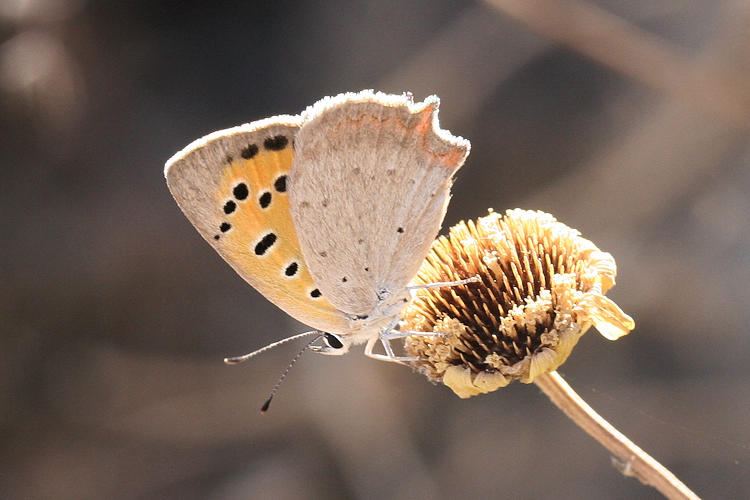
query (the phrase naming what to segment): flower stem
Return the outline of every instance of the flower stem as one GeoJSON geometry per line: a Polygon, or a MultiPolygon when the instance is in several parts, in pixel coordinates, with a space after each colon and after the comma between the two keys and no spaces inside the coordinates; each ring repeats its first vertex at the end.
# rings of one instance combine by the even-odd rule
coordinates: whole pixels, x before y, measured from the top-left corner
{"type": "Polygon", "coordinates": [[[534,381],[537,385],[564,413],[614,455],[613,463],[625,476],[634,476],[642,482],[655,488],[669,499],[701,499],[667,469],[622,434],[592,409],[567,383],[555,370],[536,377],[534,381]]]}

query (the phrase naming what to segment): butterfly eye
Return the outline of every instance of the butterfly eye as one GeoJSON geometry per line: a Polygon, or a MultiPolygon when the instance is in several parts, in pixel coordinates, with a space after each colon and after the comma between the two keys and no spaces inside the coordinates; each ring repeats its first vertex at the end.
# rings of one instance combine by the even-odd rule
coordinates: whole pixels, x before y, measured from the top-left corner
{"type": "Polygon", "coordinates": [[[326,344],[330,347],[334,349],[341,349],[344,345],[340,338],[334,334],[328,333],[324,333],[324,337],[326,344]]]}

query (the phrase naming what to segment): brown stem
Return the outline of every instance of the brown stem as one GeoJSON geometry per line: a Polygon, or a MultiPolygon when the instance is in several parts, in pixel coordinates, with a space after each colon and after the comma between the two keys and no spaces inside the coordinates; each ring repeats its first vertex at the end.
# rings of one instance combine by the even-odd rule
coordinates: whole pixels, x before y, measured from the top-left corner
{"type": "Polygon", "coordinates": [[[625,476],[634,476],[642,482],[655,488],[669,499],[689,499],[700,500],[698,496],[694,493],[667,469],[622,434],[592,409],[567,383],[556,371],[537,376],[534,381],[541,390],[570,418],[616,457],[615,465],[625,476]]]}
{"type": "Polygon", "coordinates": [[[689,56],[667,42],[598,7],[592,2],[577,0],[485,0],[489,5],[522,22],[542,36],[565,44],[582,54],[655,88],[693,102],[743,128],[748,125],[748,110],[745,80],[738,84],[723,78],[714,70],[696,66],[689,56]]]}

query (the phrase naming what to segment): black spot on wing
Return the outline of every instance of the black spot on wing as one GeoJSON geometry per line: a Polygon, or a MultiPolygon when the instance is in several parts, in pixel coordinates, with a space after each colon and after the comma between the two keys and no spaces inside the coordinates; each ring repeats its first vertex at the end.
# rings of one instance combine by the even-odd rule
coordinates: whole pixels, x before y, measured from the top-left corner
{"type": "Polygon", "coordinates": [[[313,298],[318,298],[322,295],[319,289],[316,288],[310,292],[310,296],[313,298]]]}
{"type": "Polygon", "coordinates": [[[286,183],[287,185],[287,176],[285,175],[281,175],[283,176],[278,177],[274,183],[274,188],[279,192],[285,192],[287,188],[286,183]]]}
{"type": "Polygon", "coordinates": [[[268,233],[254,246],[254,253],[259,256],[266,254],[269,249],[274,245],[277,240],[277,236],[273,233],[268,233]]]}
{"type": "Polygon", "coordinates": [[[266,191],[260,196],[258,201],[261,208],[263,209],[267,208],[270,204],[271,202],[272,196],[270,192],[266,191]]]}
{"type": "Polygon", "coordinates": [[[220,226],[220,231],[224,233],[230,230],[231,229],[231,225],[229,223],[225,222],[222,222],[220,226]]]}
{"type": "Polygon", "coordinates": [[[238,183],[233,189],[233,193],[234,197],[238,200],[245,200],[249,195],[249,191],[247,185],[244,183],[238,183]]]}
{"type": "Polygon", "coordinates": [[[288,265],[285,269],[284,273],[287,277],[291,277],[295,276],[298,272],[299,268],[299,266],[297,262],[292,262],[292,263],[288,265]]]}
{"type": "Polygon", "coordinates": [[[264,141],[264,148],[268,150],[277,151],[283,150],[288,144],[288,137],[281,135],[267,138],[264,141]]]}
{"type": "Polygon", "coordinates": [[[228,200],[225,204],[223,208],[224,213],[226,214],[230,214],[234,212],[237,206],[235,202],[231,200],[228,200]]]}
{"type": "Polygon", "coordinates": [[[242,158],[246,159],[250,159],[252,158],[258,153],[259,149],[257,145],[255,144],[251,144],[246,147],[242,149],[240,155],[241,153],[242,158]]]}

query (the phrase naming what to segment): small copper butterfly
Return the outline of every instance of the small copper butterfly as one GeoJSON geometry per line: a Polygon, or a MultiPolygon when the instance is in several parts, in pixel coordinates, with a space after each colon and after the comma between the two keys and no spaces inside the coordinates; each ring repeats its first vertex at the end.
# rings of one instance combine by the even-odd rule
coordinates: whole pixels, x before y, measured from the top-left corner
{"type": "Polygon", "coordinates": [[[393,95],[367,90],[324,98],[297,116],[280,115],[210,134],[191,143],[167,162],[164,173],[171,193],[190,222],[240,276],[288,314],[320,331],[327,345],[312,348],[323,353],[344,354],[352,344],[367,343],[366,354],[379,359],[397,360],[387,341],[401,335],[396,329],[401,309],[410,299],[409,282],[413,279],[440,228],[448,204],[453,175],[461,167],[471,148],[468,141],[439,128],[437,117],[439,101],[435,95],[415,104],[409,94],[393,95]],[[372,353],[378,338],[383,342],[386,355],[372,353]]]}

